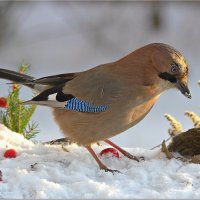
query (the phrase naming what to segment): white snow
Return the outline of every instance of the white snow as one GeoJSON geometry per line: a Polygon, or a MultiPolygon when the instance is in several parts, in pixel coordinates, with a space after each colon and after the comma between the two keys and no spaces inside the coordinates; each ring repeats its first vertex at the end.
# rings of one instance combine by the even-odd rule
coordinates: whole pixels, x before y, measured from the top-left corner
{"type": "MultiPolygon", "coordinates": [[[[3,180],[0,184],[0,198],[34,199],[53,198],[60,199],[65,198],[90,198],[94,199],[101,198],[199,198],[200,194],[200,165],[186,163],[174,159],[170,160],[166,159],[164,155],[158,149],[152,150],[137,148],[128,148],[127,150],[133,154],[139,156],[145,156],[145,160],[139,163],[129,159],[120,154],[120,159],[112,157],[104,156],[100,158],[109,168],[121,170],[122,174],[105,172],[100,170],[94,160],[89,154],[85,148],[73,144],[65,147],[70,151],[68,152],[64,151],[60,146],[52,145],[34,144],[33,142],[25,140],[22,136],[9,130],[0,124],[0,169],[3,174],[3,180]],[[12,159],[4,158],[3,154],[7,148],[14,148],[18,153],[17,157],[12,159]],[[34,165],[33,169],[30,165],[34,165]]],[[[98,146],[94,145],[94,150],[99,154],[100,151],[109,146],[98,146]]]]}

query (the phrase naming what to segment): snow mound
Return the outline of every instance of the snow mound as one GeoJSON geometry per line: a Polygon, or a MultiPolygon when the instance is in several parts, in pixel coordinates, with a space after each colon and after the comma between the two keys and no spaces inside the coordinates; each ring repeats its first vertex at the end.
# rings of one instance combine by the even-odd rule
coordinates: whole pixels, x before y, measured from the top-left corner
{"type": "MultiPolygon", "coordinates": [[[[199,198],[200,194],[200,165],[184,163],[175,159],[167,160],[163,154],[157,149],[152,151],[138,148],[132,148],[126,149],[131,153],[138,156],[145,156],[146,160],[139,163],[135,161],[130,160],[122,155],[118,158],[103,156],[100,158],[109,168],[121,170],[122,174],[105,172],[100,170],[94,160],[89,154],[85,148],[74,145],[66,146],[69,152],[64,151],[61,146],[37,144],[26,140],[21,136],[0,125],[0,169],[3,175],[3,180],[0,184],[0,198],[34,199],[51,198],[57,199],[68,198],[160,198],[199,198]],[[12,148],[16,149],[18,154],[16,158],[12,159],[8,159],[4,158],[3,154],[7,148],[12,148]]],[[[98,153],[107,146],[94,146],[94,150],[98,153]]]]}

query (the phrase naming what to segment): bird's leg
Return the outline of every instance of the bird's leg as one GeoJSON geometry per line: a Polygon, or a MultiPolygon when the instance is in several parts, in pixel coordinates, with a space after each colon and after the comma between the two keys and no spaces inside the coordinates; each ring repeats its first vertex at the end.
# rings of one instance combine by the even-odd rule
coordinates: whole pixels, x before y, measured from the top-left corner
{"type": "Polygon", "coordinates": [[[103,141],[112,146],[122,153],[122,154],[130,159],[136,160],[138,163],[141,159],[144,160],[144,157],[137,157],[131,154],[123,149],[112,142],[110,140],[106,139],[103,141]]]}
{"type": "Polygon", "coordinates": [[[107,168],[107,166],[103,164],[97,156],[93,149],[92,150],[91,146],[86,146],[87,149],[96,161],[98,164],[101,170],[104,170],[106,172],[112,172],[114,174],[116,172],[120,173],[120,171],[116,170],[114,170],[107,168]]]}

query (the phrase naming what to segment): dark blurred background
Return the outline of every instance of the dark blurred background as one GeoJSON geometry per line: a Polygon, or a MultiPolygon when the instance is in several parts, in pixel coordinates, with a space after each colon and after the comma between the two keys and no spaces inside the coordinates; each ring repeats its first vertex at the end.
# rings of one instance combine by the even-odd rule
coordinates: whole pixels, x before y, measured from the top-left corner
{"type": "MultiPolygon", "coordinates": [[[[152,110],[144,120],[134,127],[112,139],[122,146],[131,147],[144,147],[149,148],[160,143],[164,139],[168,137],[167,133],[169,124],[164,117],[164,113],[170,113],[180,121],[183,125],[185,130],[192,127],[192,123],[184,115],[185,111],[189,110],[199,113],[200,97],[200,89],[196,83],[200,78],[200,2],[161,2],[157,1],[139,2],[116,2],[112,1],[106,2],[24,2],[0,1],[0,67],[13,70],[17,70],[19,65],[23,63],[31,64],[31,68],[29,72],[32,76],[39,77],[61,73],[82,71],[103,63],[111,62],[120,58],[138,48],[152,42],[160,42],[169,44],[179,50],[186,58],[190,67],[190,81],[189,85],[193,95],[193,99],[189,100],[175,90],[169,91],[163,94],[152,110]]],[[[40,122],[40,132],[36,139],[44,141],[62,137],[60,130],[54,122],[49,108],[38,107],[32,119],[40,122]]],[[[1,92],[0,96],[6,96],[8,88],[5,81],[0,81],[1,92]]],[[[27,100],[31,98],[32,94],[25,88],[22,97],[27,100]]]]}

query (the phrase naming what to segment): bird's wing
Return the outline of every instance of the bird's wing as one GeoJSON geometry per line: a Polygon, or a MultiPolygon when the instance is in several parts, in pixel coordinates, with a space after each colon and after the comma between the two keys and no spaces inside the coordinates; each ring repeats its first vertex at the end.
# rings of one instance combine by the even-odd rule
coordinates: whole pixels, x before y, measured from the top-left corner
{"type": "Polygon", "coordinates": [[[86,72],[77,73],[71,77],[71,73],[69,76],[66,73],[63,77],[55,76],[47,77],[33,81],[38,84],[44,84],[42,83],[49,84],[51,83],[57,86],[49,88],[41,93],[35,97],[30,101],[24,102],[29,104],[31,103],[53,107],[68,109],[74,110],[82,112],[102,112],[108,109],[111,104],[116,101],[122,96],[124,91],[124,87],[121,81],[117,78],[107,69],[102,68],[102,69],[98,67],[91,70],[85,71],[86,72]],[[49,97],[53,95],[56,97],[53,100],[49,97]]]}
{"type": "Polygon", "coordinates": [[[91,103],[91,104],[99,106],[104,105],[108,105],[113,103],[116,101],[126,93],[128,87],[126,86],[125,82],[121,79],[120,74],[116,75],[115,72],[110,69],[103,66],[99,66],[99,67],[83,72],[78,76],[74,79],[70,81],[63,87],[62,92],[65,94],[70,94],[79,99],[83,101],[91,103]]]}

